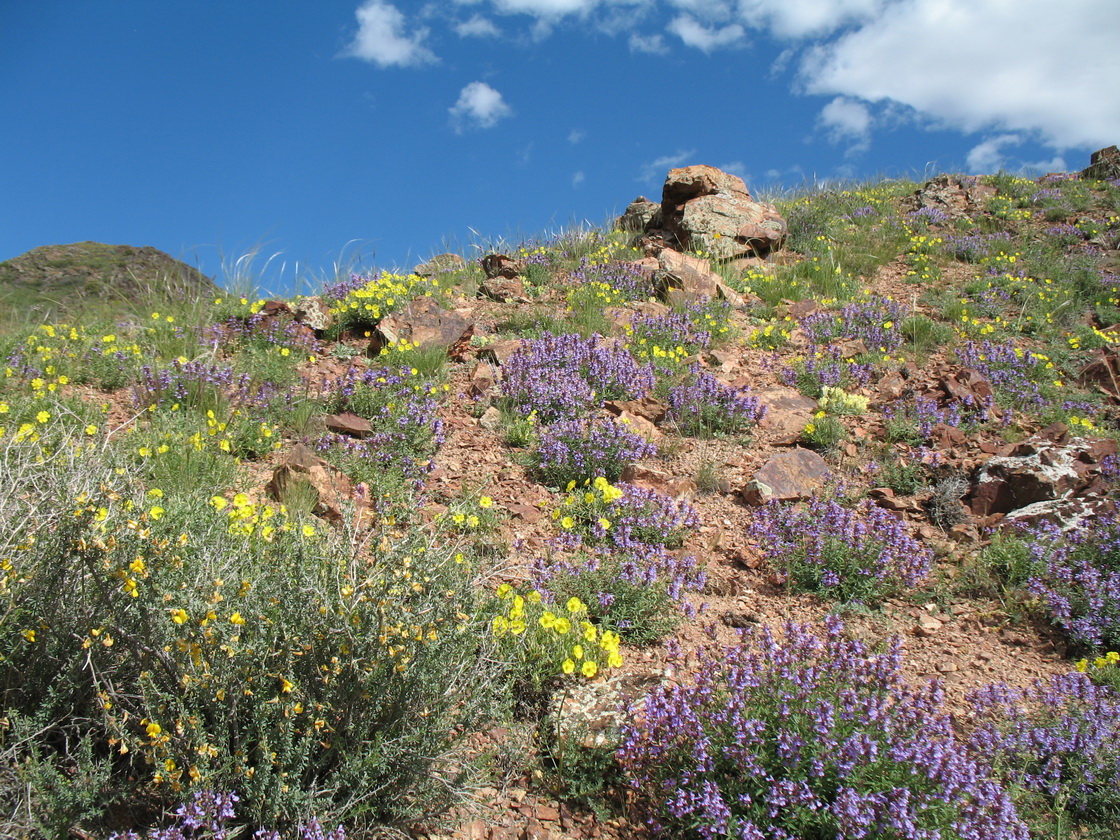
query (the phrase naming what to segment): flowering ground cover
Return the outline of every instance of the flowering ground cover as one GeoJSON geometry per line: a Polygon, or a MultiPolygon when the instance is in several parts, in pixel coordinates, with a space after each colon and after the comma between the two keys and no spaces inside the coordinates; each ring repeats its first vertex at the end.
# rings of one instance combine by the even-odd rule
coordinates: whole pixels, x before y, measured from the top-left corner
{"type": "Polygon", "coordinates": [[[749,268],[709,261],[725,289],[721,298],[658,296],[652,265],[629,232],[581,228],[502,249],[519,268],[523,294],[510,303],[477,295],[483,268],[474,260],[428,277],[401,270],[342,277],[308,300],[279,305],[252,296],[138,303],[115,319],[15,324],[0,335],[0,835],[26,837],[674,837],[855,838],[1116,837],[1120,816],[1120,565],[1117,565],[1116,442],[1120,440],[1120,183],[1001,176],[964,180],[966,213],[924,202],[921,184],[898,182],[835,188],[778,200],[791,228],[786,249],[749,268]],[[419,297],[468,315],[472,327],[448,347],[378,328],[419,297]],[[984,490],[985,465],[1012,464],[1031,479],[999,493],[984,490]],[[328,323],[314,327],[291,314],[306,303],[328,323]],[[793,458],[805,472],[774,474],[793,458]]]}

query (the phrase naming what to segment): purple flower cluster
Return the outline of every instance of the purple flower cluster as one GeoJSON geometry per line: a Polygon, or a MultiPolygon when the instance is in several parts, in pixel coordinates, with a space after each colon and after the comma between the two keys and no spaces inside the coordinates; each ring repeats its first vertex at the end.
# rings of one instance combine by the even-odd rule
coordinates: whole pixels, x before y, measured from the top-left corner
{"type": "MultiPolygon", "coordinates": [[[[670,312],[658,315],[645,315],[635,317],[630,325],[632,336],[630,340],[631,346],[645,338],[645,347],[651,347],[656,345],[665,350],[683,347],[688,354],[694,354],[708,348],[711,344],[712,336],[710,331],[699,328],[696,324],[696,312],[689,312],[686,308],[684,312],[670,312]]],[[[697,304],[691,304],[690,308],[695,310],[699,308],[697,304]]]]}
{"type": "Polygon", "coordinates": [[[620,484],[623,495],[611,503],[609,518],[612,522],[608,535],[611,543],[620,548],[631,548],[641,545],[659,545],[672,548],[682,544],[687,533],[699,524],[699,517],[693,506],[686,501],[676,501],[651,489],[646,489],[627,484],[620,484]]]}
{"type": "Polygon", "coordinates": [[[849,391],[869,384],[872,378],[874,369],[872,364],[859,363],[845,359],[838,347],[832,346],[825,349],[816,348],[802,358],[795,361],[793,365],[784,366],[778,375],[784,384],[796,387],[807,396],[816,398],[821,396],[823,386],[839,387],[849,391]]]}
{"type": "Polygon", "coordinates": [[[941,693],[936,684],[919,693],[906,688],[900,673],[901,643],[896,637],[885,654],[872,655],[862,643],[844,638],[841,622],[829,617],[822,638],[807,627],[789,623],[781,640],[768,629],[746,636],[743,644],[700,653],[699,662],[681,670],[696,673],[691,685],[659,686],[629,710],[617,758],[632,786],[650,810],[648,822],[655,830],[696,834],[703,838],[733,837],[766,840],[818,837],[923,840],[951,836],[987,840],[1026,840],[1028,834],[1007,794],[954,736],[949,718],[940,711],[941,693]]]}
{"type": "Polygon", "coordinates": [[[1113,819],[1120,810],[1120,694],[1108,687],[1095,685],[1085,673],[1075,672],[1053,676],[1048,683],[1039,680],[1024,691],[1001,685],[988,686],[970,695],[971,721],[976,727],[967,743],[974,755],[993,763],[1005,780],[1047,797],[1051,808],[1065,809],[1082,823],[1113,819]]]}
{"type": "Polygon", "coordinates": [[[315,338],[314,333],[304,325],[291,320],[285,320],[270,316],[261,311],[246,318],[231,317],[223,323],[212,325],[205,330],[207,342],[218,345],[251,343],[270,348],[278,348],[285,347],[305,353],[321,353],[319,342],[315,338]]]}
{"type": "Polygon", "coordinates": [[[839,217],[843,220],[848,221],[859,219],[865,219],[869,217],[876,216],[877,212],[876,208],[869,204],[865,204],[855,208],[849,212],[839,217]]]}
{"type": "Polygon", "coordinates": [[[994,233],[992,234],[966,234],[958,236],[944,236],[942,246],[943,251],[960,261],[976,264],[998,251],[1007,251],[1011,246],[1011,236],[1006,233],[994,233]]]}
{"type": "Polygon", "coordinates": [[[608,399],[637,399],[648,395],[654,387],[655,379],[651,366],[639,364],[625,347],[597,336],[585,340],[577,334],[557,336],[546,334],[539,339],[524,341],[503,366],[502,393],[524,415],[536,412],[540,421],[546,423],[566,417],[584,415],[608,399]]]}
{"type": "Polygon", "coordinates": [[[539,441],[534,451],[535,471],[544,484],[563,487],[572,481],[578,483],[601,476],[612,482],[619,479],[624,468],[637,460],[657,455],[657,448],[621,424],[609,419],[594,419],[589,421],[575,419],[556,423],[542,430],[539,441]]]}
{"type": "Polygon", "coordinates": [[[236,375],[232,367],[221,365],[211,365],[198,361],[182,362],[176,358],[169,366],[157,369],[147,365],[142,366],[138,383],[133,387],[133,404],[140,408],[178,403],[185,405],[206,405],[220,393],[236,392],[243,398],[251,394],[251,378],[249,374],[236,375]]]}
{"type": "Polygon", "coordinates": [[[892,351],[904,342],[900,324],[906,316],[906,309],[900,302],[877,296],[867,300],[848,304],[838,311],[822,311],[811,314],[801,319],[800,326],[812,342],[823,345],[842,340],[862,339],[869,351],[892,351]]]}
{"type": "MultiPolygon", "coordinates": [[[[239,800],[235,793],[219,793],[212,791],[197,791],[193,796],[192,800],[179,806],[175,813],[175,823],[166,829],[150,829],[143,837],[147,840],[191,840],[204,838],[219,840],[238,835],[240,831],[229,823],[235,816],[234,806],[239,800]]],[[[316,818],[312,818],[309,822],[298,829],[297,840],[346,840],[346,833],[342,825],[329,832],[323,830],[316,818]]],[[[275,830],[260,829],[253,834],[254,840],[280,840],[281,834],[275,830]]],[[[142,836],[133,831],[122,834],[115,833],[110,836],[110,840],[141,840],[142,836]]]]}
{"type": "Polygon", "coordinates": [[[635,262],[595,262],[583,257],[578,267],[568,274],[568,284],[577,287],[593,283],[606,284],[625,301],[646,300],[654,295],[654,286],[651,272],[635,262]]]}
{"type": "Polygon", "coordinates": [[[690,604],[682,599],[686,591],[701,590],[706,582],[706,575],[693,555],[670,552],[662,545],[635,543],[627,547],[602,546],[567,556],[553,555],[537,561],[533,568],[534,585],[560,604],[573,595],[588,605],[590,620],[617,630],[628,643],[640,645],[657,641],[672,631],[684,615],[693,615],[690,604]]]}
{"type": "Polygon", "coordinates": [[[823,592],[841,600],[877,601],[895,591],[918,584],[928,575],[933,563],[933,553],[909,535],[903,522],[894,514],[867,502],[854,509],[846,508],[834,501],[814,498],[802,505],[773,502],[758,510],[748,527],[748,534],[754,538],[767,559],[785,575],[787,582],[803,590],[823,592]]]}
{"type": "Polygon", "coordinates": [[[907,219],[912,226],[917,226],[926,227],[930,225],[940,225],[948,223],[951,219],[948,213],[936,207],[923,207],[908,214],[907,219]]]}
{"type": "Polygon", "coordinates": [[[357,273],[351,273],[348,279],[333,283],[326,283],[323,287],[323,295],[329,302],[334,303],[340,302],[350,294],[363,288],[375,279],[377,275],[364,275],[357,273]]]}
{"type": "MultiPolygon", "coordinates": [[[[936,399],[915,396],[912,405],[901,405],[896,402],[883,407],[883,416],[890,423],[909,425],[912,421],[918,439],[926,441],[932,440],[935,426],[942,425],[958,428],[971,428],[983,422],[988,417],[992,404],[991,396],[982,401],[971,397],[965,402],[953,400],[942,406],[936,399]]],[[[910,434],[904,436],[909,438],[910,434]]]]}
{"type": "Polygon", "coordinates": [[[362,465],[352,477],[385,471],[419,483],[430,467],[430,459],[444,443],[443,421],[438,417],[438,403],[426,388],[421,378],[376,367],[362,372],[352,369],[337,380],[324,380],[325,403],[332,412],[350,411],[370,421],[373,430],[364,439],[357,439],[337,434],[324,434],[314,444],[319,452],[330,452],[362,465]]]}
{"type": "Polygon", "coordinates": [[[748,388],[734,388],[720,381],[697,366],[693,366],[686,380],[671,389],[668,398],[670,407],[667,417],[682,433],[690,435],[709,435],[716,432],[737,432],[759,422],[765,414],[766,408],[757,397],[751,395],[748,388]]]}
{"type": "MultiPolygon", "coordinates": [[[[618,603],[617,582],[634,587],[652,587],[660,582],[662,590],[672,600],[679,601],[686,590],[700,590],[706,582],[706,575],[693,555],[671,553],[663,545],[635,543],[624,549],[598,549],[566,559],[558,558],[537,561],[534,566],[534,585],[544,590],[553,591],[570,585],[572,578],[589,577],[604,572],[597,584],[598,591],[590,602],[599,604],[599,609],[591,608],[592,615],[598,617],[609,615],[610,608],[618,603]]],[[[619,625],[621,629],[628,629],[629,625],[624,621],[619,625]]]]}
{"type": "Polygon", "coordinates": [[[1044,602],[1057,624],[1061,626],[1074,642],[1092,648],[1120,648],[1120,514],[1112,512],[1093,519],[1076,530],[1064,533],[1053,523],[1039,523],[1029,534],[1030,553],[1037,572],[1028,582],[1029,591],[1044,602]]]}
{"type": "Polygon", "coordinates": [[[1044,408],[1047,404],[1039,384],[1053,366],[1048,359],[1032,351],[1020,348],[1012,342],[997,343],[986,340],[982,342],[969,341],[957,349],[957,355],[962,364],[975,369],[988,379],[999,394],[1021,409],[1044,408]]]}

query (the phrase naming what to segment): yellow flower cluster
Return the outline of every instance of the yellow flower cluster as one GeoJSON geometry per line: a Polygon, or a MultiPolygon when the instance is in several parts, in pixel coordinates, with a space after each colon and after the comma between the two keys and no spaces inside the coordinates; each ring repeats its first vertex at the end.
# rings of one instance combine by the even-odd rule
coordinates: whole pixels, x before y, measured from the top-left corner
{"type": "Polygon", "coordinates": [[[467,532],[483,532],[491,530],[497,525],[498,519],[497,512],[494,508],[494,502],[492,498],[484,495],[476,500],[466,500],[451,504],[446,512],[437,517],[437,521],[449,522],[454,529],[467,532]]]}
{"type": "Polygon", "coordinates": [[[838,415],[861,415],[867,411],[869,404],[869,398],[861,395],[847,392],[840,388],[826,385],[822,387],[822,394],[819,400],[819,406],[821,410],[829,414],[838,415]]]}
{"type": "MultiPolygon", "coordinates": [[[[748,339],[751,346],[769,350],[776,350],[786,345],[790,339],[792,334],[791,330],[780,322],[770,322],[764,327],[754,329],[748,339]]],[[[790,322],[790,317],[786,316],[785,321],[790,322]]]]}
{"type": "Polygon", "coordinates": [[[609,482],[605,477],[599,476],[592,481],[586,480],[579,486],[573,481],[569,482],[565,490],[567,494],[559,506],[553,509],[551,517],[565,531],[579,530],[587,537],[594,539],[609,530],[612,525],[609,515],[612,511],[610,505],[623,495],[623,491],[609,482]]]}
{"type": "Polygon", "coordinates": [[[232,500],[228,500],[223,496],[213,496],[209,503],[217,511],[226,513],[229,533],[249,537],[256,536],[267,542],[271,542],[280,534],[295,532],[306,538],[314,538],[318,532],[313,524],[305,523],[297,528],[297,523],[289,519],[287,508],[282,504],[277,507],[264,503],[258,504],[251,501],[246,493],[236,493],[232,500]]]}
{"type": "Polygon", "coordinates": [[[603,669],[620,667],[623,662],[618,634],[611,631],[602,631],[587,619],[587,607],[578,597],[569,598],[563,608],[551,608],[545,605],[540,592],[534,589],[524,596],[517,594],[509,584],[501,584],[496,593],[506,607],[491,622],[492,634],[499,639],[516,639],[526,655],[543,664],[552,666],[563,675],[577,674],[588,679],[595,677],[603,669]]]}
{"type": "Polygon", "coordinates": [[[331,312],[341,316],[344,321],[348,318],[356,322],[372,324],[414,298],[422,296],[430,296],[441,291],[436,277],[426,278],[415,274],[403,275],[386,272],[375,275],[363,286],[350,292],[341,300],[331,307],[331,312]]]}
{"type": "Polygon", "coordinates": [[[1093,660],[1091,664],[1088,659],[1079,660],[1075,665],[1076,670],[1083,673],[1089,672],[1090,668],[1094,670],[1109,668],[1115,668],[1120,667],[1120,652],[1110,651],[1104,655],[1093,660]]]}

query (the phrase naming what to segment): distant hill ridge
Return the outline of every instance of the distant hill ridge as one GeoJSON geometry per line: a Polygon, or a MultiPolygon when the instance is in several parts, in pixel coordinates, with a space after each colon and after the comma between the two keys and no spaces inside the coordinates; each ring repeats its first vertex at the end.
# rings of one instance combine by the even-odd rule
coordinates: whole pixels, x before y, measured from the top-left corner
{"type": "Polygon", "coordinates": [[[153,247],[146,246],[112,245],[88,241],[69,244],[41,246],[0,264],[0,307],[34,320],[47,316],[97,308],[145,299],[196,297],[221,292],[214,282],[196,269],[153,247]]]}

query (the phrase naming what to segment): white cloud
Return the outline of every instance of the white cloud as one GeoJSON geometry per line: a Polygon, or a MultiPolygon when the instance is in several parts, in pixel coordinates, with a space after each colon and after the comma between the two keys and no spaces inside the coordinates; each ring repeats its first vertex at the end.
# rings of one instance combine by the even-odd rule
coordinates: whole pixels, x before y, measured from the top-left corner
{"type": "Polygon", "coordinates": [[[746,25],[753,28],[770,30],[777,36],[787,38],[797,38],[826,35],[847,24],[871,18],[879,12],[886,0],[738,0],[737,9],[740,20],[746,25]]]}
{"type": "Polygon", "coordinates": [[[629,38],[629,47],[632,52],[637,52],[658,55],[668,53],[668,48],[664,43],[663,37],[659,34],[644,36],[637,33],[632,33],[629,38]]]}
{"type": "Polygon", "coordinates": [[[643,165],[640,176],[636,179],[643,182],[658,181],[663,180],[669,169],[677,168],[695,156],[696,149],[678,151],[675,155],[669,155],[658,158],[653,161],[643,165]]]}
{"type": "Polygon", "coordinates": [[[871,128],[873,121],[870,110],[864,103],[838,95],[824,107],[819,117],[819,122],[827,132],[831,143],[850,142],[849,153],[867,150],[869,145],[871,128]]]}
{"type": "Polygon", "coordinates": [[[572,188],[578,188],[585,180],[585,173],[582,171],[577,171],[572,178],[572,188]]]}
{"type": "Polygon", "coordinates": [[[1005,154],[1004,149],[1017,146],[1023,142],[1023,138],[1015,134],[1006,134],[987,138],[968,152],[966,164],[968,172],[972,174],[990,174],[1001,170],[1012,171],[1022,171],[1034,173],[1063,172],[1067,170],[1066,162],[1062,156],[1056,156],[1048,160],[1026,162],[1012,158],[1005,154]]]}
{"type": "Polygon", "coordinates": [[[567,139],[570,144],[575,145],[582,141],[587,133],[579,129],[572,129],[569,133],[567,139]]]}
{"type": "Polygon", "coordinates": [[[497,37],[501,34],[499,29],[493,22],[488,19],[476,14],[466,21],[461,22],[455,26],[456,33],[461,37],[497,37]]]}
{"type": "Polygon", "coordinates": [[[505,102],[500,92],[483,82],[477,81],[470,83],[463,88],[455,105],[449,109],[455,129],[459,133],[470,127],[491,128],[500,120],[512,115],[512,110],[505,102]]]}
{"type": "Polygon", "coordinates": [[[1005,147],[1018,145],[1022,142],[1022,138],[1014,134],[1006,134],[986,139],[968,152],[966,163],[967,170],[971,174],[988,174],[996,172],[1004,167],[1005,157],[1003,150],[1005,147]]]}
{"type": "Polygon", "coordinates": [[[744,28],[736,23],[722,27],[710,28],[701,24],[694,18],[688,15],[682,15],[673,19],[667,26],[669,32],[678,36],[686,45],[691,46],[706,52],[710,52],[714,49],[731,46],[741,41],[745,34],[744,28]]]}
{"type": "Polygon", "coordinates": [[[422,44],[428,34],[427,28],[419,28],[411,34],[405,34],[405,17],[394,5],[380,0],[367,0],[355,13],[359,23],[359,29],[350,45],[345,49],[344,54],[373,62],[381,67],[398,66],[412,66],[437,61],[436,56],[422,44]]]}
{"type": "Polygon", "coordinates": [[[591,11],[600,4],[600,0],[493,0],[493,4],[499,11],[507,13],[523,13],[536,16],[557,18],[570,14],[584,14],[591,11]]]}
{"type": "Polygon", "coordinates": [[[1104,146],[1120,136],[1120,100],[1108,80],[1120,78],[1120,17],[1114,0],[1066,0],[1059,15],[1050,0],[892,0],[879,17],[831,42],[813,47],[801,69],[806,91],[819,94],[838,94],[874,102],[891,102],[904,104],[945,126],[969,132],[988,130],[1037,133],[1048,144],[1059,148],[1104,146]]]}

